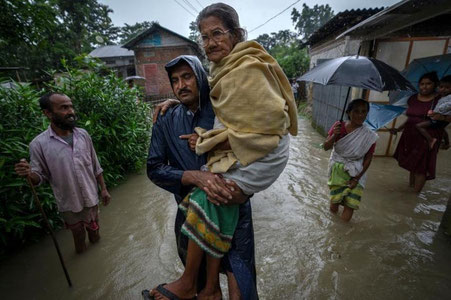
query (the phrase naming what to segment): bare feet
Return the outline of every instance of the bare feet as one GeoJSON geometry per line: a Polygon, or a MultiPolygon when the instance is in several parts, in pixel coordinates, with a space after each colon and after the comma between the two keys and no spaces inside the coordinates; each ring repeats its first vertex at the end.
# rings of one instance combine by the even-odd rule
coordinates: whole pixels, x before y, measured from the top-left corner
{"type": "MultiPolygon", "coordinates": [[[[181,278],[171,283],[164,285],[163,287],[170,292],[176,295],[178,298],[183,299],[190,299],[195,297],[196,295],[196,286],[189,282],[187,282],[181,278]]],[[[150,293],[150,295],[154,297],[154,299],[159,300],[167,300],[168,298],[163,295],[154,288],[150,293]]]]}
{"type": "Polygon", "coordinates": [[[202,300],[221,300],[222,298],[222,294],[220,288],[218,289],[209,290],[206,288],[205,288],[198,294],[197,299],[202,300]]]}
{"type": "Polygon", "coordinates": [[[437,141],[437,139],[435,138],[433,138],[430,143],[429,145],[431,150],[432,149],[433,149],[434,146],[437,141]]]}

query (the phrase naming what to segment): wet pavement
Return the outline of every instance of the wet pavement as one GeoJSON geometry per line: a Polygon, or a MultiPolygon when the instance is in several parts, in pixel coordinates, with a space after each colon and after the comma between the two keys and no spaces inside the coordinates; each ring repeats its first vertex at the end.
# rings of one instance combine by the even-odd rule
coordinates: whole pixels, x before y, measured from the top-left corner
{"type": "MultiPolygon", "coordinates": [[[[423,193],[416,196],[408,186],[408,172],[399,168],[393,158],[375,158],[369,170],[368,182],[360,207],[349,224],[345,224],[328,210],[328,193],[326,172],[329,154],[318,147],[324,139],[313,130],[307,120],[300,120],[300,135],[292,139],[290,161],[285,171],[273,186],[252,198],[256,251],[258,290],[261,299],[445,299],[451,296],[451,240],[438,229],[451,189],[451,150],[439,152],[437,179],[427,183],[423,193]]],[[[0,263],[0,299],[140,299],[140,290],[176,279],[183,269],[176,252],[173,228],[176,206],[173,196],[150,183],[143,170],[142,174],[129,176],[127,181],[111,191],[113,199],[110,206],[101,208],[100,221],[102,238],[98,244],[89,246],[83,255],[75,255],[70,232],[66,231],[56,233],[73,285],[72,289],[68,287],[51,239],[47,238],[0,263]]]]}

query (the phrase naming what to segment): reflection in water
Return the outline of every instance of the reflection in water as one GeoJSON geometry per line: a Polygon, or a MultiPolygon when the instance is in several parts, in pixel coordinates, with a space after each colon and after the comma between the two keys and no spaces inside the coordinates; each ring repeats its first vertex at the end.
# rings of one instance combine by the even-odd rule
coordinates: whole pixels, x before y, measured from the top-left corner
{"type": "MultiPolygon", "coordinates": [[[[369,172],[369,178],[360,209],[346,225],[329,212],[326,172],[329,153],[318,148],[323,138],[313,131],[307,121],[300,120],[300,136],[292,138],[290,162],[279,180],[270,188],[252,198],[255,231],[258,286],[261,299],[415,299],[448,298],[451,293],[451,266],[450,242],[437,230],[450,192],[451,169],[450,165],[451,151],[440,152],[437,179],[427,184],[423,193],[417,197],[407,186],[408,173],[398,168],[392,158],[375,158],[369,172]]],[[[140,290],[175,279],[183,269],[176,253],[173,228],[176,206],[172,196],[151,184],[144,174],[130,176],[128,181],[112,191],[113,203],[101,211],[101,241],[82,255],[75,255],[70,233],[63,231],[57,235],[74,287],[68,288],[51,240],[47,238],[0,263],[0,291],[3,299],[140,299],[140,290]]]]}

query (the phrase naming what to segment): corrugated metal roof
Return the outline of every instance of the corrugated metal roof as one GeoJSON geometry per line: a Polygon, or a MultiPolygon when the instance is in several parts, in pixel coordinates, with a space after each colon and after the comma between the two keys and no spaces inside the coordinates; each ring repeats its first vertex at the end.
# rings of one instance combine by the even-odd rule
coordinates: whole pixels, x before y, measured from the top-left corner
{"type": "Polygon", "coordinates": [[[90,56],[99,58],[120,57],[133,57],[134,55],[134,51],[132,50],[128,50],[124,48],[122,48],[122,45],[106,45],[108,46],[103,46],[98,48],[94,50],[89,53],[90,56]]]}
{"type": "Polygon", "coordinates": [[[382,6],[381,8],[360,9],[352,10],[346,10],[337,14],[325,24],[312,34],[309,38],[306,44],[313,45],[323,41],[332,36],[334,37],[342,32],[355,25],[360,23],[366,19],[383,10],[382,6]]]}
{"type": "MultiPolygon", "coordinates": [[[[337,36],[337,39],[348,34],[360,36],[369,39],[373,39],[416,24],[444,14],[450,14],[451,10],[451,0],[404,0],[391,6],[350,28],[337,36]]],[[[447,24],[443,24],[443,26],[450,26],[447,24]]]]}

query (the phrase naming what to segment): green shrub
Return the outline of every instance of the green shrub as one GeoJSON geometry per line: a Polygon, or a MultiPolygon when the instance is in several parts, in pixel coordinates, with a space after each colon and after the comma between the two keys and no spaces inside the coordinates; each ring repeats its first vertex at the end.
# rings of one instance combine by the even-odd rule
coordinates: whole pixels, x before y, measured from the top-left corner
{"type": "MultiPolygon", "coordinates": [[[[41,234],[42,219],[38,209],[33,201],[31,191],[24,180],[14,174],[14,165],[22,158],[29,158],[28,145],[35,136],[47,128],[48,124],[37,104],[39,93],[29,85],[20,85],[16,84],[17,88],[0,88],[0,113],[1,117],[0,130],[0,243],[0,254],[4,251],[5,247],[14,248],[26,241],[35,241],[41,234]]],[[[59,228],[62,224],[59,218],[51,189],[47,184],[37,188],[41,203],[54,227],[59,228]]]]}
{"type": "MultiPolygon", "coordinates": [[[[28,85],[17,85],[16,89],[0,88],[0,183],[0,254],[23,243],[36,241],[45,231],[43,220],[34,204],[31,192],[25,181],[14,174],[14,165],[21,158],[29,159],[28,146],[32,139],[47,128],[49,123],[40,110],[38,100],[40,95],[51,90],[66,94],[72,99],[79,119],[77,126],[86,129],[91,136],[101,165],[104,170],[104,177],[108,187],[116,186],[127,173],[137,171],[144,166],[148,148],[151,127],[150,110],[147,104],[137,101],[138,90],[129,88],[125,82],[112,74],[101,76],[98,71],[98,64],[80,59],[81,63],[92,71],[68,68],[57,84],[51,84],[43,91],[37,91],[28,85]]],[[[62,226],[51,189],[47,183],[38,188],[38,195],[53,227],[58,228],[62,226]]]]}

